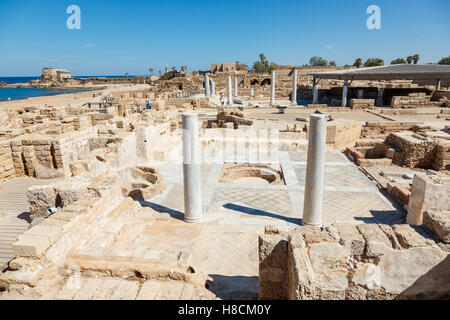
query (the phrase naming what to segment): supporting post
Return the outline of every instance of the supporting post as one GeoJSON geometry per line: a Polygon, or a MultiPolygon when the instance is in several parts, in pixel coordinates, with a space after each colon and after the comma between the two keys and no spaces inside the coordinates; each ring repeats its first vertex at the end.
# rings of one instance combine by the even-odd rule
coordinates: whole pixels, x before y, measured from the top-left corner
{"type": "Polygon", "coordinates": [[[254,90],[252,87],[250,90],[250,97],[253,98],[254,96],[254,90]]]}
{"type": "Polygon", "coordinates": [[[237,97],[238,95],[238,80],[236,76],[234,78],[234,97],[237,97]]]}
{"type": "Polygon", "coordinates": [[[215,92],[215,81],[212,79],[210,79],[211,91],[211,96],[215,96],[216,95],[215,92]]]}
{"type": "Polygon", "coordinates": [[[198,118],[198,114],[194,112],[182,114],[183,141],[183,169],[184,189],[185,221],[190,223],[195,222],[203,217],[202,207],[201,186],[201,152],[199,139],[198,118]]]}
{"type": "Polygon", "coordinates": [[[205,96],[208,97],[210,96],[210,85],[209,78],[207,74],[204,75],[205,91],[205,96]]]}
{"type": "Polygon", "coordinates": [[[227,90],[228,100],[227,104],[230,105],[234,104],[233,103],[232,90],[232,80],[231,76],[228,76],[227,79],[227,90]]]}
{"type": "Polygon", "coordinates": [[[270,97],[270,106],[273,106],[275,103],[275,82],[276,78],[275,75],[275,71],[273,70],[271,74],[271,80],[270,97]]]}
{"type": "Polygon", "coordinates": [[[348,85],[348,80],[345,80],[344,83],[342,99],[342,107],[346,107],[347,103],[348,90],[349,84],[348,85]]]}
{"type": "Polygon", "coordinates": [[[303,224],[307,225],[320,226],[322,225],[322,215],[324,180],[325,149],[326,141],[326,137],[327,115],[319,114],[312,114],[310,119],[308,147],[307,164],[304,197],[303,224]]]}
{"type": "Polygon", "coordinates": [[[384,88],[380,88],[378,92],[378,94],[376,102],[376,106],[381,107],[384,105],[384,97],[383,99],[384,93],[384,88]]]}
{"type": "Polygon", "coordinates": [[[293,106],[297,105],[297,71],[295,68],[293,71],[293,82],[292,95],[291,100],[293,106]]]}
{"type": "Polygon", "coordinates": [[[438,81],[437,79],[436,90],[440,90],[441,88],[441,79],[439,79],[438,81]]]}
{"type": "Polygon", "coordinates": [[[313,96],[313,100],[312,104],[318,104],[318,89],[315,75],[313,78],[313,86],[312,90],[313,96]]]}

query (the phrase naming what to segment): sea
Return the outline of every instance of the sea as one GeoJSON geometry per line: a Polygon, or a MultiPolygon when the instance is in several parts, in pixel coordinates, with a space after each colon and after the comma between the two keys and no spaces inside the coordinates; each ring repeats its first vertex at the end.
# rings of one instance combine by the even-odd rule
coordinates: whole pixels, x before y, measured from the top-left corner
{"type": "MultiPolygon", "coordinates": [[[[28,88],[10,88],[0,87],[0,101],[17,100],[27,99],[31,97],[48,96],[62,94],[66,94],[80,92],[85,91],[83,90],[54,89],[28,88]]],[[[27,83],[32,80],[37,80],[41,77],[36,76],[34,77],[0,77],[0,82],[5,82],[8,84],[22,84],[27,83]]],[[[125,78],[125,76],[73,76],[73,78],[86,79],[93,77],[120,78],[125,78]]]]}

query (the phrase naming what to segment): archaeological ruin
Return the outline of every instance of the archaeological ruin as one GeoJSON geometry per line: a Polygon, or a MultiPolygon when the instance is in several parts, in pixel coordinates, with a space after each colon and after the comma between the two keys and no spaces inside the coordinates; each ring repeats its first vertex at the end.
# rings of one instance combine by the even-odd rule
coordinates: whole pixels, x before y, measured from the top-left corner
{"type": "MultiPolygon", "coordinates": [[[[168,71],[159,77],[69,80],[100,85],[96,89],[66,95],[0,102],[0,299],[101,300],[178,300],[214,299],[347,300],[450,299],[450,66],[410,64],[369,68],[309,67],[279,66],[269,74],[243,70],[233,63],[216,63],[207,71],[168,71]]],[[[70,76],[65,71],[45,70],[46,79],[70,76]]]]}

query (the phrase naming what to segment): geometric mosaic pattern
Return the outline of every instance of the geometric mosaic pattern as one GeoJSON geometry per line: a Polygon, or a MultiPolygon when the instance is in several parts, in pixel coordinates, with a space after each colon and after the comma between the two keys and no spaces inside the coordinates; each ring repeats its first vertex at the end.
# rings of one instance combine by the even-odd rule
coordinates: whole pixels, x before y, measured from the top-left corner
{"type": "MultiPolygon", "coordinates": [[[[271,224],[293,228],[297,226],[303,214],[303,205],[306,168],[306,152],[280,152],[280,162],[286,181],[286,186],[262,185],[232,185],[219,183],[219,178],[222,166],[202,165],[202,187],[205,215],[212,217],[217,216],[218,218],[207,223],[222,224],[242,224],[263,225],[271,224]]],[[[392,224],[402,222],[402,214],[379,192],[374,183],[341,153],[333,151],[325,151],[325,187],[323,203],[323,223],[327,225],[335,221],[361,223],[381,223],[392,224]]],[[[171,184],[173,188],[163,199],[159,199],[156,203],[183,212],[182,165],[165,164],[158,167],[168,188],[171,184]]]]}
{"type": "MultiPolygon", "coordinates": [[[[369,179],[361,172],[354,166],[350,165],[341,165],[335,166],[325,165],[325,171],[324,180],[325,186],[331,186],[336,187],[340,186],[353,187],[369,187],[373,185],[369,179]]],[[[293,164],[294,169],[298,180],[301,186],[305,186],[306,169],[306,165],[301,165],[293,164]]]]}
{"type": "Polygon", "coordinates": [[[291,210],[289,195],[286,190],[256,189],[226,188],[217,188],[213,198],[212,203],[220,203],[223,205],[234,205],[240,209],[245,213],[250,213],[253,211],[261,211],[277,215],[290,216],[291,210]]]}

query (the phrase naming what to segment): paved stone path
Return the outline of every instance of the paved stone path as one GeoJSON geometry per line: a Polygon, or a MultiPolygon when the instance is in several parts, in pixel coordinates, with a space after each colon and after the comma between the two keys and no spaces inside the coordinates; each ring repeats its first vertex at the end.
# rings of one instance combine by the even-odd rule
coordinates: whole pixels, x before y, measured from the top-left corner
{"type": "Polygon", "coordinates": [[[0,209],[4,216],[0,216],[0,271],[13,258],[12,243],[16,241],[17,237],[25,232],[29,227],[29,205],[26,193],[29,186],[46,184],[56,181],[54,180],[40,180],[32,178],[24,177],[8,181],[0,185],[0,209]]]}

